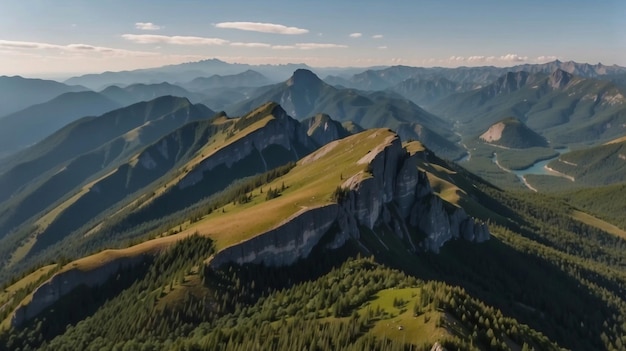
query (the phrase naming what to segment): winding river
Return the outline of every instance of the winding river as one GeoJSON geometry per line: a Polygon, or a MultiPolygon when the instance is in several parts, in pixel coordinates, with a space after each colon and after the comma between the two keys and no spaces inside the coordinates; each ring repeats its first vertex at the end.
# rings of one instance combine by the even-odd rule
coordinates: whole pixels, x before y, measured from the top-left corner
{"type": "Polygon", "coordinates": [[[558,152],[558,155],[552,158],[540,161],[537,162],[526,168],[518,170],[513,170],[503,167],[498,161],[496,152],[493,153],[492,160],[501,170],[514,174],[515,174],[526,187],[531,190],[537,192],[537,190],[528,183],[525,177],[527,175],[548,175],[562,177],[574,182],[574,178],[565,174],[555,171],[547,167],[548,163],[557,158],[564,153],[569,152],[569,148],[559,148],[554,150],[558,152]]]}

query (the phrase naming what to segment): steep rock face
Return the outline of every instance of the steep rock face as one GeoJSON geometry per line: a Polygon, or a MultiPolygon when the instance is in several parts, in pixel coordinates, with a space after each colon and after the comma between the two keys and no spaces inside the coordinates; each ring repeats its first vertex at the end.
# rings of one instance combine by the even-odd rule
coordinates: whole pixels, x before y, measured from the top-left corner
{"type": "Polygon", "coordinates": [[[338,207],[335,203],[325,206],[301,211],[273,229],[243,242],[223,250],[212,259],[210,265],[214,268],[218,268],[226,263],[247,264],[245,263],[263,264],[269,266],[282,266],[292,264],[299,258],[308,256],[311,251],[336,220],[338,213],[338,207]]]}
{"type": "Polygon", "coordinates": [[[462,209],[446,203],[432,191],[426,174],[418,169],[418,154],[409,155],[402,146],[399,138],[393,136],[388,138],[375,149],[368,152],[358,163],[368,164],[367,173],[361,172],[347,179],[341,186],[349,191],[338,203],[312,209],[304,209],[272,230],[221,251],[214,256],[210,263],[211,268],[218,268],[229,262],[238,264],[251,263],[261,263],[271,266],[289,265],[299,259],[307,257],[313,248],[335,223],[339,229],[333,240],[327,247],[338,248],[350,238],[360,239],[359,226],[374,230],[382,224],[390,228],[401,238],[407,238],[410,244],[416,249],[409,234],[406,223],[419,228],[427,236],[422,245],[426,250],[437,252],[445,242],[457,238],[478,242],[488,240],[490,235],[486,224],[477,222],[462,209]],[[403,218],[399,220],[389,212],[393,206],[403,218]]]}
{"type": "Polygon", "coordinates": [[[36,289],[33,294],[32,299],[28,304],[20,305],[15,311],[11,320],[11,324],[14,328],[20,326],[23,322],[32,318],[53,304],[66,294],[81,285],[85,285],[89,287],[97,286],[102,284],[120,269],[138,264],[143,261],[144,256],[137,256],[135,257],[123,257],[115,259],[94,269],[85,271],[75,268],[66,271],[55,275],[36,289]]]}

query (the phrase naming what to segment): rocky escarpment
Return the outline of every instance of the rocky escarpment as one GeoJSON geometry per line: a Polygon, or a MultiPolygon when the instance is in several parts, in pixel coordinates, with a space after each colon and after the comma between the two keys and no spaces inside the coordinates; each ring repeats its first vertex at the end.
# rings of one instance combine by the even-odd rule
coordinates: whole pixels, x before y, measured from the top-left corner
{"type": "Polygon", "coordinates": [[[101,285],[107,281],[111,276],[123,268],[133,266],[140,263],[144,260],[145,256],[119,257],[95,268],[88,270],[82,270],[77,268],[73,268],[56,274],[46,282],[41,285],[33,292],[31,301],[23,304],[18,307],[13,314],[11,321],[12,327],[17,327],[27,320],[31,319],[44,310],[51,306],[63,296],[67,294],[80,285],[85,285],[89,287],[93,287],[101,285]]]}
{"type": "MultiPolygon", "coordinates": [[[[268,232],[225,249],[216,254],[210,262],[211,268],[218,268],[227,263],[254,263],[275,266],[287,265],[307,256],[328,230],[336,223],[338,230],[328,248],[338,248],[350,238],[360,239],[360,227],[376,231],[385,226],[407,241],[414,252],[421,248],[437,253],[445,242],[455,238],[461,238],[475,242],[489,240],[490,234],[486,224],[479,222],[467,215],[463,209],[447,203],[433,193],[426,174],[418,169],[420,154],[410,154],[402,146],[397,136],[390,136],[379,146],[362,157],[358,162],[367,165],[367,172],[360,172],[345,181],[341,186],[345,191],[338,203],[311,209],[304,209],[268,232]],[[415,244],[415,234],[408,230],[409,225],[417,228],[427,236],[422,242],[415,244]]],[[[319,156],[327,151],[323,149],[309,156],[312,160],[319,156]]]]}
{"type": "Polygon", "coordinates": [[[229,262],[240,264],[251,263],[264,264],[268,266],[277,266],[288,265],[295,262],[299,257],[307,257],[313,248],[330,228],[336,220],[338,212],[338,205],[332,204],[325,206],[303,210],[285,221],[274,229],[248,240],[241,244],[232,246],[222,251],[212,259],[211,266],[218,267],[229,262]]]}

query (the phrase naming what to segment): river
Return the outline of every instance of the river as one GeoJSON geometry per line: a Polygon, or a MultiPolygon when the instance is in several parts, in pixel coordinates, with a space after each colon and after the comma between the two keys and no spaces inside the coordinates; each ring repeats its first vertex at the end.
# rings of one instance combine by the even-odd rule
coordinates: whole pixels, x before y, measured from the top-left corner
{"type": "Polygon", "coordinates": [[[516,175],[525,186],[531,190],[537,192],[537,190],[528,183],[525,177],[527,175],[547,175],[563,177],[571,181],[575,181],[572,177],[562,173],[553,170],[547,167],[548,163],[557,158],[562,154],[570,151],[569,148],[559,148],[554,150],[560,154],[552,158],[545,160],[539,161],[528,167],[524,169],[518,170],[512,170],[504,167],[499,164],[497,157],[497,153],[493,152],[492,160],[499,168],[505,171],[516,175]]]}

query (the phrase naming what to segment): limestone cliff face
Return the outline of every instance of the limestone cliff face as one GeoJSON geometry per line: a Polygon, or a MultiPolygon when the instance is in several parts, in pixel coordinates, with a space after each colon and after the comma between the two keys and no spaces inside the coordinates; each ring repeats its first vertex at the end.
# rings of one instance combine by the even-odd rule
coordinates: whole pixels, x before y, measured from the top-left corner
{"type": "Polygon", "coordinates": [[[437,252],[444,243],[455,238],[462,238],[469,241],[480,242],[488,240],[490,235],[486,224],[477,222],[466,214],[463,209],[447,204],[432,191],[426,174],[418,169],[418,154],[409,155],[397,137],[391,137],[362,158],[359,163],[367,164],[368,173],[361,172],[346,180],[341,186],[349,191],[339,203],[311,209],[304,209],[272,230],[221,251],[214,256],[210,263],[211,268],[218,268],[227,263],[260,263],[271,266],[288,265],[307,256],[333,224],[337,224],[338,231],[328,248],[338,248],[350,238],[359,239],[359,226],[375,230],[379,226],[388,226],[401,238],[406,238],[414,250],[417,250],[407,228],[407,223],[426,233],[426,238],[421,245],[424,249],[437,252]],[[390,215],[392,207],[402,218],[390,215]]]}
{"type": "Polygon", "coordinates": [[[83,271],[77,268],[73,268],[55,275],[49,280],[38,287],[34,292],[30,302],[19,306],[13,314],[11,321],[12,326],[16,327],[21,325],[25,321],[34,317],[45,309],[51,306],[63,296],[79,286],[84,285],[91,287],[101,285],[121,268],[132,266],[138,264],[144,260],[144,256],[137,256],[135,257],[122,257],[114,259],[109,262],[94,269],[83,271]]]}
{"type": "Polygon", "coordinates": [[[338,213],[338,207],[335,203],[325,206],[301,211],[271,230],[248,240],[223,250],[212,259],[210,263],[212,267],[219,267],[226,263],[244,264],[248,263],[263,264],[267,266],[280,266],[292,264],[299,258],[307,256],[336,220],[338,213]]]}

